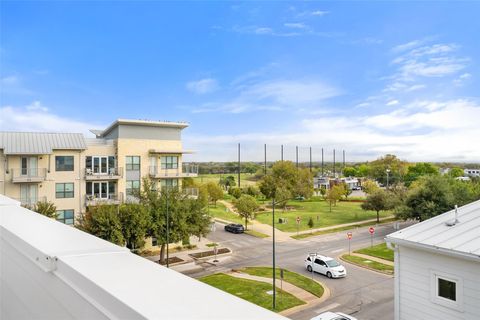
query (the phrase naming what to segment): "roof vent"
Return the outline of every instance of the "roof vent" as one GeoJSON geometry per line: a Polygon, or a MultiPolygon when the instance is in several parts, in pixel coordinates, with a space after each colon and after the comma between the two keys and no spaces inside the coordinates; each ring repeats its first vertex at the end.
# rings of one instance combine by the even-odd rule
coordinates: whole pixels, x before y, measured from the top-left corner
{"type": "Polygon", "coordinates": [[[458,207],[459,206],[455,205],[455,219],[452,221],[447,221],[445,224],[448,226],[453,226],[457,224],[458,222],[459,224],[458,215],[458,207]]]}

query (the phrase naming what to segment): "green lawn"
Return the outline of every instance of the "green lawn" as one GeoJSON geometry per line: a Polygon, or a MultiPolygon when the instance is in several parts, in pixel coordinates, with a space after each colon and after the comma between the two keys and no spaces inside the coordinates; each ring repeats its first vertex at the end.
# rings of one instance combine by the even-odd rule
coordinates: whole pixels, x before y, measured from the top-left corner
{"type": "Polygon", "coordinates": [[[265,238],[269,237],[269,236],[263,233],[249,229],[250,230],[246,230],[245,233],[250,235],[253,236],[260,238],[265,238]]]}
{"type": "Polygon", "coordinates": [[[229,211],[226,211],[226,207],[222,204],[217,202],[216,206],[212,205],[209,206],[209,211],[211,216],[215,218],[217,218],[235,223],[244,224],[244,220],[236,214],[233,213],[229,211]]]}
{"type": "MultiPolygon", "coordinates": [[[[234,173],[236,174],[199,174],[198,177],[193,178],[195,182],[200,183],[204,183],[213,182],[218,183],[221,177],[233,176],[235,177],[235,181],[238,187],[238,174],[234,173]]],[[[254,175],[252,174],[243,173],[240,175],[241,183],[241,187],[243,187],[251,185],[256,185],[256,182],[251,180],[254,175]]]]}
{"type": "MultiPolygon", "coordinates": [[[[287,206],[295,208],[283,213],[281,208],[276,208],[275,212],[276,220],[276,227],[282,231],[293,232],[297,231],[296,217],[299,216],[301,219],[299,227],[300,231],[305,230],[309,230],[308,223],[309,218],[312,217],[314,222],[313,228],[319,228],[348,223],[359,222],[370,219],[376,218],[376,212],[372,211],[366,211],[362,210],[359,202],[338,202],[334,208],[332,205],[332,212],[329,211],[329,204],[325,201],[290,201],[287,206]],[[287,218],[287,224],[281,224],[277,223],[279,218],[287,218]]],[[[271,225],[272,219],[271,214],[271,210],[264,212],[256,215],[256,220],[271,225]]],[[[390,212],[381,212],[380,217],[390,216],[390,212]]]]}
{"type": "MultiPolygon", "coordinates": [[[[266,292],[272,290],[271,284],[245,279],[240,279],[224,274],[215,274],[198,279],[201,281],[219,289],[258,305],[267,309],[272,310],[272,301],[273,297],[266,292]]],[[[275,311],[279,312],[293,307],[298,305],[305,304],[305,302],[286,292],[278,289],[277,292],[276,307],[275,311]]]]}
{"type": "MultiPolygon", "coordinates": [[[[324,292],[324,288],[317,282],[309,278],[294,272],[284,270],[284,281],[288,282],[292,284],[309,292],[318,297],[322,296],[324,292]]],[[[262,277],[271,278],[272,276],[272,267],[248,267],[240,271],[248,274],[262,277]]],[[[280,269],[276,267],[276,275],[277,279],[280,279],[280,269]]]]}
{"type": "MultiPolygon", "coordinates": [[[[302,239],[314,236],[316,236],[324,234],[333,233],[342,231],[349,230],[359,227],[371,226],[375,224],[371,222],[363,222],[365,223],[360,223],[350,226],[335,228],[327,230],[319,231],[311,233],[308,233],[296,235],[291,236],[291,238],[298,239],[302,239]]],[[[380,224],[387,223],[391,222],[396,220],[396,218],[390,218],[382,220],[380,224]]]]}
{"type": "Polygon", "coordinates": [[[387,274],[393,274],[394,268],[393,266],[388,265],[374,261],[360,257],[346,254],[342,256],[342,259],[357,265],[374,269],[387,274]]]}
{"type": "Polygon", "coordinates": [[[386,243],[381,244],[370,247],[365,248],[355,251],[355,252],[376,257],[390,261],[394,262],[394,251],[387,248],[386,243]]]}

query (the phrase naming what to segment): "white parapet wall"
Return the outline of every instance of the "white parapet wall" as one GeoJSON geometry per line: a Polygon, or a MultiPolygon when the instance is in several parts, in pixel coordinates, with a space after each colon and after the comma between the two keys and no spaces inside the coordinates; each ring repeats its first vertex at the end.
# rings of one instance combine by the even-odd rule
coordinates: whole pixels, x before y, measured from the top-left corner
{"type": "Polygon", "coordinates": [[[0,319],[183,319],[286,319],[281,316],[174,271],[161,266],[129,252],[126,248],[120,247],[81,231],[21,207],[18,202],[0,195],[0,319]]]}

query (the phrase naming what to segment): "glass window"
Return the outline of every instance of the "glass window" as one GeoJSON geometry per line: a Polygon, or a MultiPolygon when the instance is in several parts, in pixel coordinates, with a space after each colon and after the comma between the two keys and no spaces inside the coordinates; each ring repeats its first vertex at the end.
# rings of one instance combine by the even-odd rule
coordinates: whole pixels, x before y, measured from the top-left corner
{"type": "Polygon", "coordinates": [[[140,190],[140,181],[138,180],[127,180],[126,183],[126,194],[131,196],[132,195],[136,195],[140,190]]]}
{"type": "Polygon", "coordinates": [[[160,184],[161,188],[165,188],[166,187],[170,188],[177,187],[178,185],[178,179],[162,179],[161,181],[160,179],[160,184]]]}
{"type": "Polygon", "coordinates": [[[74,223],[74,210],[58,210],[57,212],[57,216],[56,220],[64,223],[68,225],[73,225],[74,223]]]}
{"type": "Polygon", "coordinates": [[[74,196],[74,184],[72,183],[57,183],[56,186],[56,198],[73,198],[74,196]]]}
{"type": "Polygon", "coordinates": [[[162,156],[161,159],[161,168],[164,169],[177,169],[178,167],[178,156],[162,156]]]}
{"type": "Polygon", "coordinates": [[[327,266],[331,268],[340,266],[340,263],[335,260],[327,260],[326,262],[327,266]]]}
{"type": "Polygon", "coordinates": [[[454,301],[456,301],[456,282],[450,281],[439,277],[438,280],[438,296],[447,299],[454,301]]]}
{"type": "Polygon", "coordinates": [[[129,171],[136,170],[140,170],[140,156],[126,156],[126,170],[131,170],[129,171]]]}
{"type": "Polygon", "coordinates": [[[56,171],[74,171],[74,157],[72,156],[56,156],[55,159],[56,171]]]}

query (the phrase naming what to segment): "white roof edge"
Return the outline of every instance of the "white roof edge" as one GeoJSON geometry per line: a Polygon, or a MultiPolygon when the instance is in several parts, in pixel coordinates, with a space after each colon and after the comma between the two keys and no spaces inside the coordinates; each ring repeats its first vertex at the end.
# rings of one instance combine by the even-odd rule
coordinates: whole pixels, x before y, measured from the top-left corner
{"type": "Polygon", "coordinates": [[[101,137],[108,133],[114,128],[119,125],[125,124],[145,126],[170,127],[183,129],[189,126],[189,123],[185,122],[165,121],[145,120],[125,119],[119,118],[110,124],[106,129],[102,130],[91,129],[90,132],[94,133],[96,136],[101,137]]]}

